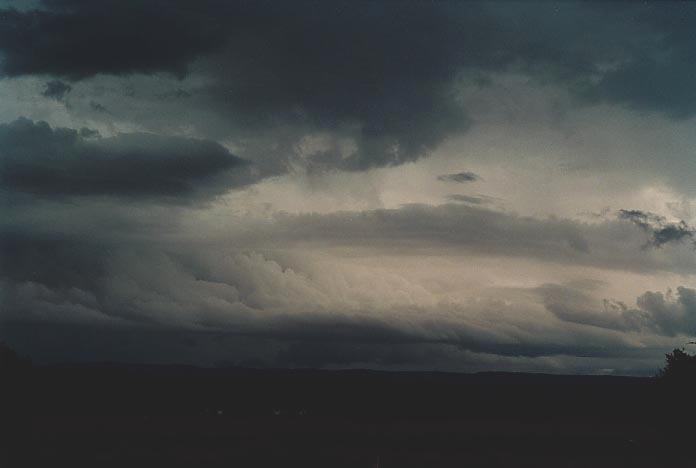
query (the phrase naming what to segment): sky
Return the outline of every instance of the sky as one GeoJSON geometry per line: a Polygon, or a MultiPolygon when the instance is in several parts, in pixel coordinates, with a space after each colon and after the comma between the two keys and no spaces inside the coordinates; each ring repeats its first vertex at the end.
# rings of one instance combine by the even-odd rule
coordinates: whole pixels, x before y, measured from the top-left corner
{"type": "Polygon", "coordinates": [[[0,339],[39,363],[89,362],[174,363],[210,366],[353,368],[471,372],[498,371],[630,375],[654,375],[669,350],[686,345],[696,334],[696,6],[687,2],[432,2],[420,1],[310,2],[135,0],[0,1],[0,339]]]}

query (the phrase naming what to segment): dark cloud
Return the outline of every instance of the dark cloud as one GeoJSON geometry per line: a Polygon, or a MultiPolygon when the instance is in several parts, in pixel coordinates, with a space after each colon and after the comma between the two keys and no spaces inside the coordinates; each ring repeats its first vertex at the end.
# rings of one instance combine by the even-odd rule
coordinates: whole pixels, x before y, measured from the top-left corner
{"type": "Polygon", "coordinates": [[[546,308],[558,318],[564,321],[597,327],[627,332],[649,332],[672,337],[679,335],[693,336],[696,332],[696,289],[678,286],[675,297],[672,291],[665,293],[648,291],[637,298],[635,307],[630,307],[623,302],[607,299],[603,300],[601,308],[586,291],[562,285],[548,284],[537,289],[542,297],[546,308]]]}
{"type": "Polygon", "coordinates": [[[163,71],[183,75],[189,62],[202,52],[213,49],[218,43],[221,24],[211,9],[213,2],[208,2],[204,9],[183,1],[172,2],[158,0],[147,2],[109,0],[98,3],[80,0],[50,0],[44,2],[41,9],[20,11],[12,9],[0,10],[0,39],[2,54],[2,73],[7,76],[34,74],[61,76],[72,79],[79,79],[102,73],[120,74],[133,73],[149,73],[163,71]]]}
{"type": "Polygon", "coordinates": [[[387,3],[365,3],[356,8],[347,3],[337,3],[274,5],[272,10],[261,7],[248,12],[255,24],[240,28],[239,35],[219,54],[208,59],[203,67],[218,82],[204,90],[213,108],[224,116],[247,128],[262,128],[284,125],[294,126],[303,134],[310,131],[328,131],[354,140],[355,148],[347,153],[323,150],[311,155],[312,166],[356,170],[403,163],[423,156],[436,147],[450,134],[465,130],[470,122],[451,85],[459,72],[448,40],[457,41],[461,25],[448,22],[448,10],[424,9],[416,3],[404,3],[398,6],[387,3]],[[232,72],[236,79],[221,79],[232,72]]]}
{"type": "Polygon", "coordinates": [[[475,205],[484,205],[493,203],[496,199],[492,197],[477,195],[479,196],[473,196],[458,194],[452,194],[447,197],[451,201],[467,203],[475,205]]]}
{"type": "Polygon", "coordinates": [[[621,209],[618,213],[619,219],[627,219],[643,229],[648,230],[652,229],[654,225],[664,222],[664,217],[648,212],[644,212],[640,210],[629,210],[621,209]]]}
{"type": "Polygon", "coordinates": [[[99,131],[85,127],[84,127],[79,130],[79,136],[83,138],[98,138],[101,136],[100,135],[99,131]]]}
{"type": "Polygon", "coordinates": [[[66,94],[67,94],[72,90],[72,86],[62,81],[58,80],[52,80],[46,83],[44,91],[42,93],[43,96],[60,101],[62,101],[66,94]]]}
{"type": "Polygon", "coordinates": [[[90,107],[93,111],[103,113],[108,113],[108,109],[103,105],[99,103],[94,101],[90,101],[89,104],[90,107]]]}
{"type": "Polygon", "coordinates": [[[469,122],[449,88],[458,68],[450,63],[451,49],[444,46],[461,25],[446,25],[448,12],[421,8],[416,4],[397,5],[366,3],[357,8],[345,2],[284,4],[260,2],[221,3],[213,1],[189,2],[108,2],[99,4],[77,0],[52,1],[44,10],[21,12],[6,9],[0,32],[3,55],[2,70],[5,75],[46,74],[81,79],[101,73],[114,74],[168,72],[183,74],[194,58],[209,57],[201,66],[202,74],[212,77],[212,84],[199,92],[206,104],[239,126],[261,128],[291,125],[306,129],[347,132],[358,141],[354,155],[322,154],[314,158],[316,167],[358,169],[402,163],[425,155],[451,133],[467,126],[469,122]],[[52,37],[52,41],[37,41],[35,37],[52,37]],[[211,58],[212,50],[220,53],[211,58]]]}
{"type": "MultiPolygon", "coordinates": [[[[457,331],[459,335],[444,339],[434,339],[421,336],[401,335],[398,340],[372,341],[366,340],[360,332],[338,341],[333,340],[329,337],[324,339],[295,341],[290,337],[285,338],[292,344],[277,356],[282,366],[323,367],[327,365],[371,365],[392,366],[422,364],[432,366],[439,361],[456,360],[456,354],[464,352],[482,353],[498,356],[532,358],[554,356],[601,357],[644,357],[650,353],[619,345],[614,349],[606,349],[599,343],[590,343],[555,342],[552,340],[526,340],[516,343],[506,342],[475,334],[475,331],[460,327],[457,331]]],[[[369,328],[360,330],[357,326],[355,332],[362,331],[369,332],[369,328]]]]}
{"type": "MultiPolygon", "coordinates": [[[[545,371],[574,371],[580,373],[595,372],[598,367],[607,367],[606,361],[588,363],[593,357],[575,358],[581,363],[574,366],[560,359],[563,355],[553,355],[563,366],[545,364],[543,359],[534,367],[526,367],[531,362],[525,358],[503,357],[493,354],[469,354],[454,345],[424,344],[364,344],[288,341],[242,336],[218,332],[113,326],[108,327],[83,324],[51,324],[13,322],[3,324],[0,336],[23,355],[31,356],[34,363],[96,362],[157,363],[213,366],[218,364],[257,367],[346,367],[435,370],[475,371],[488,370],[493,366],[497,369],[545,371]]],[[[610,367],[621,369],[627,374],[653,374],[662,363],[661,358],[669,349],[631,349],[618,346],[603,352],[613,354],[610,367]]]]}
{"type": "Polygon", "coordinates": [[[621,209],[618,214],[619,218],[627,220],[638,226],[650,235],[650,239],[647,245],[658,248],[669,243],[677,243],[685,241],[691,241],[696,247],[696,242],[694,238],[696,231],[693,227],[689,225],[683,220],[676,222],[667,222],[665,217],[652,213],[639,210],[629,210],[621,209]]]}
{"type": "MultiPolygon", "coordinates": [[[[42,74],[77,80],[101,74],[122,74],[170,72],[183,77],[189,70],[208,84],[197,87],[195,104],[217,114],[228,131],[268,132],[258,138],[275,138],[272,132],[294,130],[293,144],[310,132],[326,131],[355,140],[355,148],[347,154],[334,150],[318,150],[311,158],[312,167],[357,170],[403,163],[425,156],[449,136],[466,130],[471,122],[459,103],[457,90],[470,78],[505,71],[521,72],[545,81],[563,84],[584,101],[607,100],[684,117],[696,111],[696,99],[687,77],[692,75],[694,42],[687,28],[695,10],[692,5],[653,5],[565,3],[518,4],[391,2],[239,2],[223,3],[211,0],[163,2],[51,0],[37,10],[2,10],[0,33],[3,75],[42,74]]],[[[182,92],[170,97],[186,97],[182,92]]],[[[485,87],[486,79],[476,81],[485,87]]]]}
{"type": "Polygon", "coordinates": [[[254,181],[247,162],[231,154],[219,144],[207,141],[143,134],[123,134],[110,138],[95,138],[95,133],[61,128],[51,128],[46,123],[20,119],[11,123],[0,125],[0,178],[3,190],[46,197],[67,196],[104,196],[157,198],[182,203],[206,200],[228,190],[254,181]]]}
{"type": "Polygon", "coordinates": [[[177,89],[169,91],[164,92],[157,94],[157,97],[164,100],[173,99],[183,99],[191,97],[191,93],[181,88],[177,88],[177,89]]]}
{"type": "Polygon", "coordinates": [[[598,97],[627,105],[638,110],[660,111],[674,118],[687,118],[696,114],[696,92],[691,84],[691,79],[696,73],[696,63],[691,59],[696,50],[696,39],[693,34],[693,26],[696,21],[696,8],[687,2],[660,2],[647,5],[635,11],[635,20],[646,26],[645,35],[637,41],[632,53],[627,55],[620,65],[614,67],[604,75],[594,91],[598,97]]]}
{"type": "MultiPolygon", "coordinates": [[[[89,290],[95,288],[95,280],[104,274],[106,249],[104,244],[92,242],[87,240],[54,235],[46,235],[23,231],[14,232],[7,230],[0,234],[0,273],[3,278],[15,282],[29,282],[44,285],[50,288],[68,289],[75,288],[89,290]]],[[[11,302],[11,298],[5,297],[6,305],[11,302]]]]}
{"type": "Polygon", "coordinates": [[[440,181],[449,182],[462,183],[473,182],[481,179],[480,176],[472,172],[466,171],[463,172],[441,175],[436,178],[440,181]]]}
{"type": "Polygon", "coordinates": [[[10,322],[3,324],[0,335],[25,355],[30,355],[35,363],[98,362],[183,364],[209,366],[218,364],[247,366],[251,362],[258,366],[269,366],[279,347],[273,340],[253,339],[232,335],[225,335],[218,332],[164,329],[149,327],[136,327],[114,324],[108,327],[83,324],[10,322]]]}

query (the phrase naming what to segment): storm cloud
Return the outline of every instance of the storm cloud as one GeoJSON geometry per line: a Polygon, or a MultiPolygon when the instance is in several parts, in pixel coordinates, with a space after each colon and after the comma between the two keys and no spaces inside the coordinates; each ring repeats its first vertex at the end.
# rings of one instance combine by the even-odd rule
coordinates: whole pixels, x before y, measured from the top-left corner
{"type": "Polygon", "coordinates": [[[62,128],[54,129],[44,122],[33,122],[26,119],[0,125],[0,178],[3,190],[44,197],[67,196],[98,196],[159,198],[177,202],[184,202],[205,200],[231,189],[254,181],[247,162],[231,154],[218,143],[175,137],[168,137],[146,134],[123,134],[109,138],[93,138],[93,133],[62,128]]]}
{"type": "Polygon", "coordinates": [[[34,10],[3,9],[0,27],[1,72],[6,76],[52,76],[76,81],[102,74],[122,75],[168,73],[178,77],[197,76],[207,83],[181,93],[197,97],[190,104],[208,108],[235,128],[266,132],[270,128],[293,128],[295,144],[311,132],[329,131],[336,137],[354,140],[354,147],[348,153],[326,149],[313,153],[313,167],[358,170],[404,163],[426,156],[453,135],[465,132],[472,122],[459,100],[461,85],[472,82],[485,86],[493,73],[515,72],[566,86],[581,102],[612,101],[681,118],[691,116],[696,109],[694,95],[684,78],[692,75],[691,57],[695,46],[687,28],[696,11],[691,5],[644,5],[574,4],[494,4],[474,3],[366,2],[357,7],[348,2],[278,4],[274,2],[137,2],[61,0],[46,2],[34,10]]]}
{"type": "Polygon", "coordinates": [[[8,76],[35,74],[61,76],[72,79],[80,79],[100,73],[124,73],[165,71],[178,74],[185,73],[187,63],[198,54],[212,48],[219,39],[211,9],[187,8],[184,1],[172,6],[167,2],[130,2],[106,1],[98,5],[93,2],[78,0],[57,0],[43,3],[42,8],[20,11],[9,7],[1,11],[0,36],[3,45],[2,73],[8,76]],[[200,29],[201,22],[205,22],[209,27],[200,29]]]}
{"type": "Polygon", "coordinates": [[[204,364],[227,363],[290,367],[357,367],[411,369],[651,373],[666,352],[696,332],[694,162],[696,101],[694,71],[696,6],[692,3],[518,2],[279,2],[38,0],[0,9],[0,339],[43,361],[103,359],[204,364]]]}

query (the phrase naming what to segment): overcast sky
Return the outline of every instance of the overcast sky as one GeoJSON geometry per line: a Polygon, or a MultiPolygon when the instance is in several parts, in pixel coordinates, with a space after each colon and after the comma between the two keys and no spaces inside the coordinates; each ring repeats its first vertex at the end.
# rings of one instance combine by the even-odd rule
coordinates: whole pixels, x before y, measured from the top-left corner
{"type": "Polygon", "coordinates": [[[560,3],[187,1],[76,0],[0,1],[0,338],[38,362],[109,361],[218,365],[471,371],[493,370],[651,375],[660,367],[665,353],[695,337],[696,327],[696,3],[560,3]]]}

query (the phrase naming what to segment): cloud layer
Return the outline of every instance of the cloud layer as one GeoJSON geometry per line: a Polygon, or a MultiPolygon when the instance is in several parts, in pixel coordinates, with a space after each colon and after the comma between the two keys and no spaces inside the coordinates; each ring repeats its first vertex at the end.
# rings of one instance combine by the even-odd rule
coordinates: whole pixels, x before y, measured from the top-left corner
{"type": "Polygon", "coordinates": [[[696,112],[696,100],[686,78],[694,72],[690,57],[696,46],[687,30],[696,11],[691,5],[563,4],[504,5],[479,3],[366,3],[357,8],[348,2],[302,2],[286,5],[264,2],[222,4],[214,1],[188,2],[91,2],[83,0],[45,1],[38,10],[3,10],[0,31],[2,62],[0,72],[6,76],[54,76],[75,81],[105,74],[115,76],[164,73],[199,77],[199,83],[177,95],[195,98],[187,104],[212,110],[231,127],[265,133],[269,128],[290,130],[296,143],[310,132],[329,131],[334,137],[354,140],[354,147],[347,153],[331,147],[313,153],[313,165],[357,170],[399,164],[423,157],[452,135],[465,131],[472,122],[460,102],[461,85],[473,82],[485,87],[493,73],[513,71],[561,84],[583,102],[611,101],[636,108],[658,111],[675,118],[686,118],[696,112]]]}
{"type": "MultiPolygon", "coordinates": [[[[603,360],[630,367],[694,332],[694,289],[679,287],[675,298],[671,293],[643,292],[632,305],[598,295],[593,286],[555,283],[519,288],[476,287],[462,295],[458,288],[469,288],[466,281],[438,283],[410,276],[416,272],[402,266],[375,268],[361,263],[350,264],[330,253],[327,257],[305,258],[304,252],[350,247],[353,257],[369,259],[376,253],[401,261],[404,254],[428,257],[455,253],[476,271],[477,257],[491,255],[500,259],[526,257],[528,261],[652,271],[670,267],[666,250],[641,250],[642,230],[623,220],[595,227],[561,220],[541,221],[455,205],[436,207],[415,206],[355,215],[284,215],[268,222],[228,229],[222,245],[214,232],[201,240],[198,233],[189,233],[189,238],[152,242],[154,232],[141,231],[145,236],[133,237],[143,220],[133,219],[125,235],[91,229],[88,243],[84,234],[40,238],[24,232],[2,238],[4,323],[11,339],[20,339],[21,324],[33,323],[40,328],[56,323],[62,331],[91,324],[111,335],[169,330],[184,341],[219,335],[223,341],[238,340],[235,362],[248,359],[260,365],[324,366],[415,367],[442,360],[444,370],[475,368],[469,353],[498,356],[516,360],[587,358],[603,360]],[[633,232],[635,243],[603,259],[633,232]]],[[[233,358],[220,348],[220,360],[233,358]]]]}
{"type": "Polygon", "coordinates": [[[308,2],[130,1],[57,0],[0,2],[0,337],[40,360],[123,360],[277,366],[339,366],[413,369],[652,373],[666,351],[694,334],[696,193],[693,189],[696,122],[694,3],[670,3],[308,2]]]}
{"type": "Polygon", "coordinates": [[[234,187],[248,184],[254,180],[247,162],[233,155],[217,143],[190,139],[144,134],[124,134],[109,138],[84,138],[94,134],[87,129],[81,132],[63,128],[53,129],[44,122],[36,123],[23,118],[8,124],[0,125],[0,178],[4,190],[45,197],[76,196],[150,197],[185,202],[210,198],[234,187]]]}

